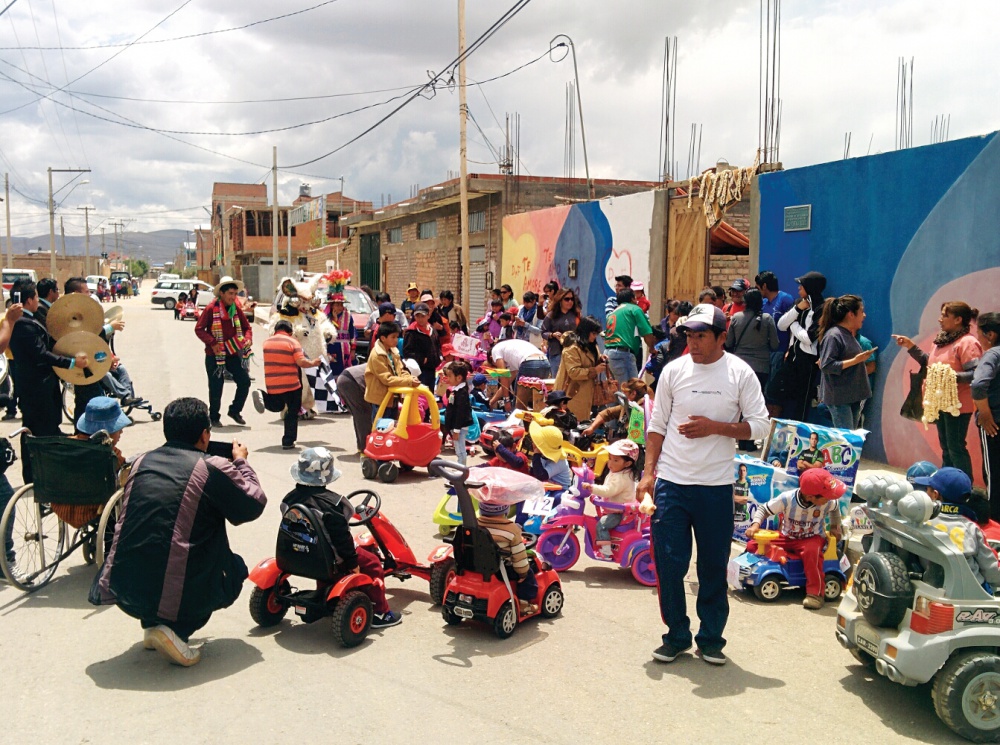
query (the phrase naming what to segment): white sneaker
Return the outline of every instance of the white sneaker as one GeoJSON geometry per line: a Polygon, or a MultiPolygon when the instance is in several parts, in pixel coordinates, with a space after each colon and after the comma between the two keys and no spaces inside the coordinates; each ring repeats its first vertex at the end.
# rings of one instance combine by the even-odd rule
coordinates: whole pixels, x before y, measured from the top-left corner
{"type": "Polygon", "coordinates": [[[154,648],[164,657],[173,664],[188,667],[197,664],[200,660],[200,650],[192,648],[177,636],[175,632],[167,626],[160,625],[147,630],[147,637],[154,648]]]}
{"type": "Polygon", "coordinates": [[[265,408],[263,396],[263,392],[259,389],[255,389],[252,393],[252,399],[255,410],[261,414],[265,413],[265,408]]]}

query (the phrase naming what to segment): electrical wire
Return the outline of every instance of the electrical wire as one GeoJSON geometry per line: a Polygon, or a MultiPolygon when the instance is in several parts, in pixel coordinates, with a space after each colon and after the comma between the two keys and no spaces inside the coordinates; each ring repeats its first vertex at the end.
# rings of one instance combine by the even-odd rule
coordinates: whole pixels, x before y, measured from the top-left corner
{"type": "MultiPolygon", "coordinates": [[[[79,124],[79,118],[75,111],[73,114],[73,121],[83,157],[83,163],[90,164],[88,159],[79,124]]],[[[56,35],[58,43],[62,45],[60,28],[58,15],[56,9],[55,0],[51,0],[56,35]]],[[[69,77],[68,68],[66,62],[66,56],[64,51],[60,51],[60,55],[64,74],[64,78],[68,85],[69,77]]]]}
{"type": "Polygon", "coordinates": [[[339,0],[326,0],[310,7],[235,27],[191,34],[164,39],[137,41],[126,43],[103,44],[87,46],[66,47],[62,46],[50,47],[43,46],[23,47],[0,47],[0,51],[10,51],[16,49],[22,49],[34,51],[81,51],[114,48],[125,48],[135,45],[147,45],[167,43],[186,40],[248,29],[260,25],[300,15],[333,3],[339,2],[339,0]]]}

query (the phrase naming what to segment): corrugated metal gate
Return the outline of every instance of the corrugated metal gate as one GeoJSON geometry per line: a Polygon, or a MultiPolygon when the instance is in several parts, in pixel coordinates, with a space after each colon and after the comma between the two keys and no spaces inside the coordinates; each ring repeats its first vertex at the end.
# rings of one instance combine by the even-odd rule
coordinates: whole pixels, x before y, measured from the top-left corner
{"type": "Polygon", "coordinates": [[[360,284],[369,286],[375,292],[381,291],[380,233],[364,234],[360,236],[360,284]]]}

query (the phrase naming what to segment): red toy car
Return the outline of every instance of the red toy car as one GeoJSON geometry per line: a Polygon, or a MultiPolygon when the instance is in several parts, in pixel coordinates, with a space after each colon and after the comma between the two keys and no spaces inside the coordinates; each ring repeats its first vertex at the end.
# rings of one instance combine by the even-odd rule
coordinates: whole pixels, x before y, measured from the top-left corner
{"type": "Polygon", "coordinates": [[[515,632],[519,623],[538,615],[548,618],[557,616],[562,611],[564,596],[558,575],[549,564],[532,555],[530,559],[538,586],[537,594],[533,601],[538,613],[523,614],[511,577],[512,571],[507,567],[499,549],[488,529],[479,525],[468,487],[483,485],[466,481],[470,469],[457,463],[436,459],[428,467],[432,475],[441,477],[452,483],[460,506],[463,522],[449,540],[452,544],[454,556],[453,573],[445,588],[442,609],[443,619],[450,625],[460,624],[464,620],[477,620],[490,626],[500,639],[508,638],[515,632]]]}
{"type": "Polygon", "coordinates": [[[361,464],[363,476],[370,480],[377,478],[386,483],[392,483],[397,477],[400,469],[407,471],[415,467],[425,467],[439,455],[442,446],[439,408],[432,392],[426,386],[390,388],[376,414],[372,433],[368,435],[361,464]],[[402,399],[397,420],[389,427],[384,429],[380,426],[386,411],[397,395],[402,399]],[[419,402],[424,401],[429,412],[429,421],[424,423],[419,402]]]}
{"type": "Polygon", "coordinates": [[[514,425],[510,425],[505,422],[496,422],[485,425],[480,433],[479,443],[485,453],[491,457],[496,454],[493,443],[498,431],[504,430],[510,433],[515,443],[515,447],[519,447],[526,431],[524,426],[520,424],[514,425]]]}
{"type": "MultiPolygon", "coordinates": [[[[278,536],[275,557],[260,562],[248,575],[254,585],[249,604],[251,617],[261,627],[278,625],[291,607],[307,624],[331,615],[335,638],[343,647],[354,647],[363,642],[369,631],[373,613],[372,601],[367,591],[376,581],[366,575],[341,572],[322,525],[321,516],[304,505],[292,505],[284,514],[278,536]],[[315,581],[315,589],[297,589],[292,585],[297,577],[315,581]]],[[[429,581],[431,599],[436,605],[441,602],[445,589],[456,573],[451,546],[439,546],[428,558],[429,565],[419,564],[406,541],[390,521],[380,513],[381,500],[378,494],[369,490],[358,490],[346,496],[348,500],[362,498],[355,508],[356,517],[349,521],[350,526],[368,525],[369,531],[354,539],[357,550],[371,550],[381,561],[385,574],[403,580],[416,576],[429,581]]]]}

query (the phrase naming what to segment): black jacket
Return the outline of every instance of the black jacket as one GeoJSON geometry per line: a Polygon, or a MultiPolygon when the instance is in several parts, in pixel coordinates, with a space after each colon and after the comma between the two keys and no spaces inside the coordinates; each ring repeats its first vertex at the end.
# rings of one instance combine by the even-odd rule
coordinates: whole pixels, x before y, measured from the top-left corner
{"type": "Polygon", "coordinates": [[[71,368],[72,358],[55,354],[52,350],[54,342],[43,325],[35,318],[26,314],[13,326],[9,347],[17,362],[14,368],[14,384],[19,393],[20,404],[24,413],[24,424],[37,436],[58,434],[58,427],[61,420],[59,381],[52,367],[71,368]]]}
{"type": "Polygon", "coordinates": [[[473,425],[473,417],[470,398],[467,384],[449,390],[447,395],[444,425],[445,430],[449,432],[473,425]]]}
{"type": "Polygon", "coordinates": [[[414,321],[404,332],[404,342],[402,358],[415,360],[421,368],[420,380],[426,386],[433,389],[436,370],[441,358],[437,333],[432,328],[430,335],[418,329],[417,325],[414,321]]]}
{"type": "Polygon", "coordinates": [[[350,572],[358,565],[357,554],[352,535],[347,522],[347,514],[354,511],[348,504],[345,510],[343,497],[323,487],[299,484],[282,499],[283,505],[290,506],[300,504],[319,513],[335,554],[341,563],[341,568],[346,572],[350,572]]]}
{"type": "Polygon", "coordinates": [[[225,522],[236,525],[256,519],[262,514],[267,499],[252,468],[242,459],[231,462],[216,456],[208,456],[185,443],[170,442],[141,456],[133,466],[127,483],[112,545],[90,590],[89,601],[95,605],[116,604],[129,615],[143,620],[198,621],[235,602],[249,573],[243,559],[230,549],[225,522]]]}

